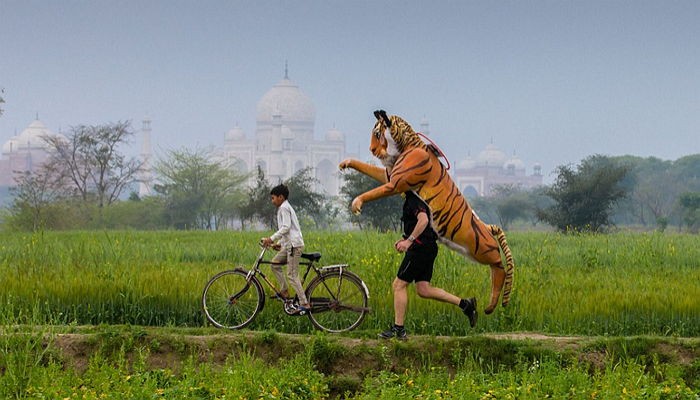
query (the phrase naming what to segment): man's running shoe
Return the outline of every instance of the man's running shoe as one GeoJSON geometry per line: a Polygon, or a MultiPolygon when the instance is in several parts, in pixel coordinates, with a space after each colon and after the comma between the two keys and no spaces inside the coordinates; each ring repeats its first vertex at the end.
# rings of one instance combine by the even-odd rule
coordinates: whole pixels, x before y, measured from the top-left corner
{"type": "Polygon", "coordinates": [[[394,324],[391,328],[379,334],[378,333],[378,337],[382,339],[390,339],[394,338],[400,340],[407,340],[407,332],[404,327],[398,327],[394,324]]]}
{"type": "Polygon", "coordinates": [[[463,312],[469,319],[470,325],[473,329],[476,325],[478,317],[477,308],[477,299],[473,297],[468,299],[463,299],[465,305],[461,308],[463,312]]]}

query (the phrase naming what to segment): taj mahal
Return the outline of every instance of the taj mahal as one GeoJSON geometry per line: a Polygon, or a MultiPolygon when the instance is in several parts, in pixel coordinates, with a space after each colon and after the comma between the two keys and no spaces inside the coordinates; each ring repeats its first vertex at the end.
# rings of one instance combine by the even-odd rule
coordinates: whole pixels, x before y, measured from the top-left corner
{"type": "Polygon", "coordinates": [[[49,146],[44,139],[46,137],[59,137],[67,140],[64,136],[59,133],[55,133],[48,129],[39,119],[38,114],[35,120],[30,123],[20,134],[13,136],[3,144],[0,156],[0,187],[8,187],[14,185],[14,180],[16,173],[31,171],[36,171],[41,164],[46,161],[49,155],[49,146]]]}
{"type": "Polygon", "coordinates": [[[331,128],[321,140],[315,138],[314,129],[316,113],[312,100],[288,77],[286,68],[284,78],[264,94],[257,104],[256,111],[256,126],[254,138],[248,138],[238,125],[226,133],[223,147],[220,151],[222,157],[234,166],[238,172],[251,172],[260,167],[269,181],[274,184],[286,180],[301,169],[310,168],[321,187],[316,188],[328,195],[337,196],[343,183],[338,171],[338,165],[346,156],[346,144],[344,135],[339,129],[331,128]]]}

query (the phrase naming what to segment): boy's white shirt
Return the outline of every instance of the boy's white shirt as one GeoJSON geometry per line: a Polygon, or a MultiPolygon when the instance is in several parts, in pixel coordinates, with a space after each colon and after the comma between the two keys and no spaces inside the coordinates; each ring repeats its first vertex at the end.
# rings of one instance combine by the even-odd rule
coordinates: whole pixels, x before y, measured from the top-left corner
{"type": "Polygon", "coordinates": [[[288,249],[292,247],[300,247],[304,246],[303,237],[296,214],[290,203],[286,200],[278,207],[277,214],[278,231],[271,236],[272,242],[278,242],[283,248],[288,249]]]}

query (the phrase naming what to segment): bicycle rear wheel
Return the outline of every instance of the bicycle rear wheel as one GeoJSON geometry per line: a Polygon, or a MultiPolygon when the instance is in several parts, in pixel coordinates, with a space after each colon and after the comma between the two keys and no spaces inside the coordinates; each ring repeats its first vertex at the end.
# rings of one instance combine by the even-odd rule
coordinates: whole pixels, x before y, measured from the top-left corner
{"type": "Polygon", "coordinates": [[[240,329],[250,324],[263,307],[265,299],[264,291],[258,280],[253,276],[249,282],[246,279],[248,272],[240,269],[222,271],[211,278],[205,286],[202,296],[202,308],[208,320],[218,328],[235,329],[240,329]]]}
{"type": "Polygon", "coordinates": [[[311,303],[311,310],[307,313],[313,325],[318,329],[333,333],[349,331],[356,328],[363,320],[365,316],[369,311],[368,304],[368,293],[364,284],[358,276],[347,271],[341,272],[337,270],[328,272],[314,278],[310,283],[306,292],[307,296],[311,303]]]}

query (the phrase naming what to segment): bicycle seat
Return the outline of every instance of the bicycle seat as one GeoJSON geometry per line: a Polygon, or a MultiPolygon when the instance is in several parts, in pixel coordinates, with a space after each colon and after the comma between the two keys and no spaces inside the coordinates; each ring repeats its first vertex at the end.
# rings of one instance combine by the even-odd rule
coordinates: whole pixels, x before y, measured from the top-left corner
{"type": "Polygon", "coordinates": [[[320,260],[321,256],[321,253],[317,252],[313,252],[315,253],[303,253],[302,252],[301,257],[311,261],[317,262],[316,261],[320,260]]]}

